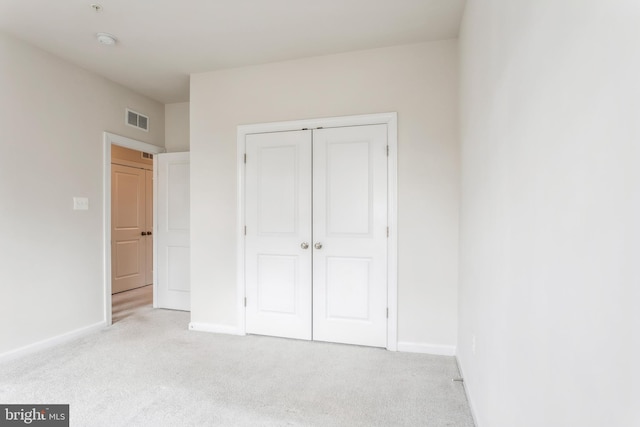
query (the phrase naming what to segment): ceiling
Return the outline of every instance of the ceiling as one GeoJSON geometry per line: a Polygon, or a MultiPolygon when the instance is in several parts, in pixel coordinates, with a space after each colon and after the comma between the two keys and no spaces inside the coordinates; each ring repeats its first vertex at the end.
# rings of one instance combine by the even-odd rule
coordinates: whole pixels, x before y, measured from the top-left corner
{"type": "Polygon", "coordinates": [[[0,0],[0,31],[25,41],[163,103],[189,101],[189,74],[193,73],[357,50],[457,37],[465,0],[86,0],[0,0]],[[98,31],[116,35],[118,42],[112,47],[99,44],[95,36],[98,31]],[[91,4],[99,4],[103,7],[100,13],[94,11],[91,4]]]}

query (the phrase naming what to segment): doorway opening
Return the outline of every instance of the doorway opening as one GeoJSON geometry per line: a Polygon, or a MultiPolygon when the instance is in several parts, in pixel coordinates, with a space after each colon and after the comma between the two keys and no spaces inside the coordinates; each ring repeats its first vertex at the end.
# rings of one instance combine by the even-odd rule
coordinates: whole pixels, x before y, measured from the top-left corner
{"type": "Polygon", "coordinates": [[[153,154],[112,144],[111,149],[111,213],[112,301],[112,321],[116,322],[130,315],[135,309],[146,306],[151,306],[153,302],[153,222],[153,154]]]}
{"type": "Polygon", "coordinates": [[[153,156],[165,151],[163,148],[121,136],[105,132],[103,140],[104,158],[104,240],[105,244],[104,259],[105,276],[104,281],[105,303],[104,315],[107,325],[126,316],[127,311],[137,304],[146,304],[150,295],[155,307],[153,287],[155,283],[153,269],[154,262],[153,249],[153,223],[154,212],[153,196],[154,190],[153,181],[153,156]]]}

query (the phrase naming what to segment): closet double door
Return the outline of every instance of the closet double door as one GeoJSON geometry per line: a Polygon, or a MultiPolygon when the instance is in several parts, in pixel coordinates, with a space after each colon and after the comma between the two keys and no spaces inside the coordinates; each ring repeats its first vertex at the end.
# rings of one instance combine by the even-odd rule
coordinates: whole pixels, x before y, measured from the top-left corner
{"type": "Polygon", "coordinates": [[[387,210],[387,124],[254,134],[246,136],[245,198],[245,262],[246,332],[256,334],[382,347],[387,346],[387,243],[388,235],[387,210]]]}

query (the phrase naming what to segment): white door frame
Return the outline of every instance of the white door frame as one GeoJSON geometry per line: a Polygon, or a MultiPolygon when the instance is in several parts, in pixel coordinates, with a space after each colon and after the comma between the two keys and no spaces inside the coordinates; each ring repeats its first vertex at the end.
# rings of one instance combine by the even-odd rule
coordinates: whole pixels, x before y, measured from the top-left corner
{"type": "MultiPolygon", "coordinates": [[[[104,247],[103,261],[104,275],[104,291],[105,295],[104,318],[108,327],[112,324],[112,306],[111,289],[112,285],[111,258],[111,154],[111,145],[117,145],[127,148],[154,154],[162,153],[166,151],[164,148],[140,141],[107,132],[103,132],[103,151],[104,155],[103,172],[103,216],[104,220],[103,225],[104,247]]],[[[155,257],[156,251],[154,238],[154,271],[153,275],[154,297],[155,299],[156,274],[157,268],[155,268],[155,257]]],[[[154,219],[156,216],[156,181],[154,180],[153,187],[154,197],[153,201],[154,219]]],[[[156,169],[155,160],[154,158],[154,175],[156,169]]],[[[156,234],[155,225],[155,219],[153,233],[156,234]]]]}
{"type": "Polygon", "coordinates": [[[388,276],[387,280],[388,290],[387,300],[389,312],[387,324],[387,350],[397,351],[397,112],[384,113],[291,121],[242,125],[237,127],[237,227],[237,281],[236,286],[238,334],[246,335],[245,310],[244,302],[245,296],[245,245],[244,241],[245,195],[245,165],[244,161],[245,147],[245,138],[247,134],[297,130],[308,129],[381,124],[386,124],[388,133],[387,137],[389,149],[388,164],[388,219],[390,230],[387,249],[388,265],[388,276]]]}

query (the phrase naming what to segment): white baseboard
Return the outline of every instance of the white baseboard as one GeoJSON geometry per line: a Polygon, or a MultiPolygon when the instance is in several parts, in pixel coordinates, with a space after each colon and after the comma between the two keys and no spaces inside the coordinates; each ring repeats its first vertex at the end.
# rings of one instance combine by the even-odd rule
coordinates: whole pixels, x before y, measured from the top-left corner
{"type": "Polygon", "coordinates": [[[0,361],[6,361],[20,357],[62,344],[98,331],[107,327],[105,320],[97,323],[40,341],[0,354],[0,361]]]}
{"type": "Polygon", "coordinates": [[[402,342],[398,342],[397,346],[397,350],[401,352],[422,353],[427,354],[449,356],[455,356],[456,352],[456,346],[440,345],[422,343],[402,342]]]}
{"type": "Polygon", "coordinates": [[[237,327],[233,326],[225,325],[214,324],[195,322],[189,322],[189,330],[194,331],[225,334],[232,335],[246,335],[239,331],[237,327]]]}
{"type": "MultiPolygon", "coordinates": [[[[436,355],[455,356],[456,352],[456,346],[435,345],[422,343],[398,342],[397,345],[397,351],[404,352],[420,353],[436,355]]],[[[189,330],[203,332],[216,333],[234,335],[247,335],[240,332],[236,326],[213,324],[197,322],[189,322],[189,330]]]]}
{"type": "Polygon", "coordinates": [[[463,378],[463,389],[464,389],[468,404],[469,404],[470,410],[474,423],[475,427],[481,427],[476,416],[476,413],[472,397],[471,396],[468,384],[464,379],[465,377],[464,373],[463,368],[457,355],[455,356],[457,366],[460,373],[460,377],[463,378]]]}

